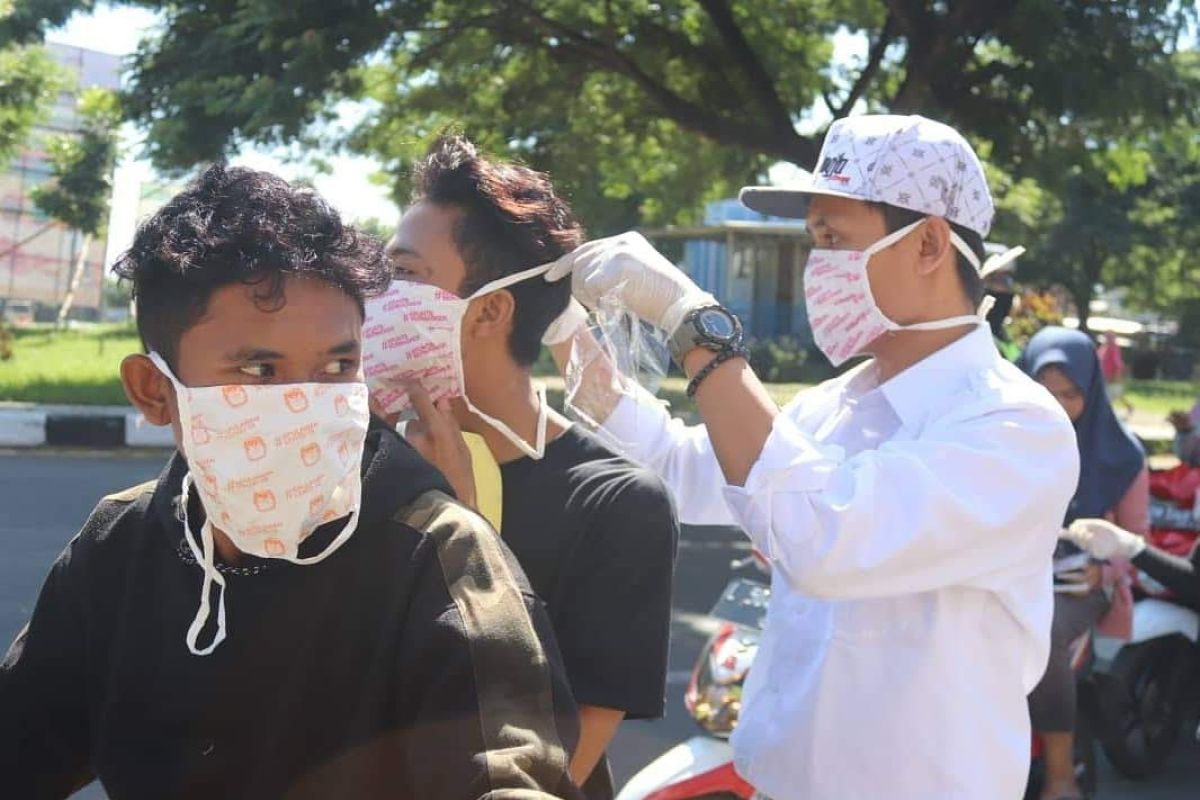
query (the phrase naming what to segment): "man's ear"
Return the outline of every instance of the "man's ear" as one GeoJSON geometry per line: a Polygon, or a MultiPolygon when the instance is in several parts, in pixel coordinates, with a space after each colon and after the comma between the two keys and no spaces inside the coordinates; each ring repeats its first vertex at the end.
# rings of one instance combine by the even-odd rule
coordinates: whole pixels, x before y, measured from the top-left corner
{"type": "Polygon", "coordinates": [[[472,303],[473,312],[465,323],[469,335],[476,338],[506,337],[512,327],[515,310],[515,299],[509,290],[502,289],[488,294],[472,303]]]}
{"type": "Polygon", "coordinates": [[[949,223],[942,217],[929,217],[919,230],[919,245],[917,269],[920,275],[931,275],[949,256],[951,264],[956,260],[956,251],[951,240],[951,229],[949,223]]]}
{"type": "Polygon", "coordinates": [[[149,423],[155,425],[171,425],[174,417],[173,388],[168,378],[160,371],[146,355],[134,354],[124,358],[121,364],[120,373],[126,395],[134,407],[138,409],[149,423]]]}

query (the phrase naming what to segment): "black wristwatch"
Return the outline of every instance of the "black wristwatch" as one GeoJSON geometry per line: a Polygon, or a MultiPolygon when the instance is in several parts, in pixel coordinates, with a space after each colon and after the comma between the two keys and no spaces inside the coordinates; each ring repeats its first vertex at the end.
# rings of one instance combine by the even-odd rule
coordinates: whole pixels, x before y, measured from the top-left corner
{"type": "Polygon", "coordinates": [[[741,348],[744,337],[742,325],[736,315],[719,305],[700,307],[688,313],[669,341],[670,352],[675,362],[681,366],[687,353],[698,347],[714,352],[718,352],[741,348]]]}

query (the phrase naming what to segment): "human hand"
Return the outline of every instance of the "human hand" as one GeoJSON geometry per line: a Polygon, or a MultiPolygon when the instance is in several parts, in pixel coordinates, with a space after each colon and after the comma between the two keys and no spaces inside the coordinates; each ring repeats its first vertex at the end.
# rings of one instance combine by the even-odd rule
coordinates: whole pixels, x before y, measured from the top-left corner
{"type": "Polygon", "coordinates": [[[1081,569],[1069,572],[1059,573],[1055,575],[1057,582],[1071,585],[1073,591],[1077,590],[1081,594],[1093,591],[1100,587],[1103,579],[1103,572],[1101,566],[1095,562],[1090,562],[1081,569]]]}
{"type": "Polygon", "coordinates": [[[371,393],[369,396],[368,403],[371,414],[385,421],[389,427],[395,430],[400,421],[401,417],[401,413],[388,413],[381,404],[377,402],[375,394],[371,393]]]}
{"type": "Polygon", "coordinates": [[[418,382],[411,382],[405,386],[417,415],[416,419],[409,422],[404,431],[405,438],[422,456],[439,470],[450,484],[459,500],[474,509],[477,502],[471,455],[462,435],[462,431],[453,413],[449,399],[440,400],[435,404],[426,390],[418,382]]]}
{"type": "Polygon", "coordinates": [[[1081,519],[1072,523],[1063,537],[1090,554],[1093,558],[1104,560],[1115,558],[1132,559],[1146,548],[1146,541],[1140,536],[1102,519],[1081,519]]]}
{"type": "Polygon", "coordinates": [[[697,308],[717,304],[713,297],[699,288],[686,274],[663,256],[640,233],[628,232],[617,236],[598,239],[587,243],[559,259],[546,276],[547,281],[556,281],[571,273],[573,295],[586,307],[595,308],[603,297],[615,295],[623,306],[640,319],[662,329],[670,334],[674,333],[688,313],[697,308]]]}

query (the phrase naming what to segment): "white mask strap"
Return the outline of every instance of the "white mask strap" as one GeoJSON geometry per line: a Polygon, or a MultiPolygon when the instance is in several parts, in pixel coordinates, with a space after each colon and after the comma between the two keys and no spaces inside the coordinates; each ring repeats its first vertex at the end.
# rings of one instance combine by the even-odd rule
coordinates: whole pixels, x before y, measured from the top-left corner
{"type": "Polygon", "coordinates": [[[471,401],[469,397],[464,394],[464,399],[470,410],[494,428],[525,454],[535,460],[541,460],[545,453],[548,410],[545,387],[539,384],[536,388],[539,406],[535,445],[531,446],[505,423],[479,410],[471,401]]]}
{"type": "Polygon", "coordinates": [[[156,351],[151,351],[147,356],[161,373],[170,380],[174,387],[178,390],[185,388],[181,382],[176,377],[166,363],[164,358],[156,351]]]}
{"type": "Polygon", "coordinates": [[[361,499],[351,514],[350,518],[344,528],[332,542],[320,554],[304,558],[291,558],[285,559],[299,565],[308,565],[317,563],[327,558],[340,548],[356,530],[359,519],[361,507],[361,499]]]}
{"type": "Polygon", "coordinates": [[[472,299],[506,288],[534,277],[540,276],[549,272],[555,266],[552,262],[499,278],[484,285],[470,295],[467,299],[472,299]]]}
{"type": "Polygon", "coordinates": [[[889,234],[876,242],[862,252],[868,257],[888,248],[905,237],[918,227],[925,223],[927,218],[922,218],[889,234]]]}
{"type": "Polygon", "coordinates": [[[980,268],[980,277],[985,279],[991,275],[1005,268],[1014,260],[1026,252],[1026,248],[1022,246],[1017,246],[1006,251],[989,257],[986,259],[980,268]]]}
{"type": "Polygon", "coordinates": [[[215,566],[215,546],[211,523],[206,519],[201,531],[202,550],[198,550],[192,538],[188,515],[191,476],[189,472],[183,478],[181,499],[185,540],[197,563],[203,571],[203,578],[200,603],[197,613],[187,633],[186,642],[190,652],[199,656],[210,655],[226,637],[226,615],[225,604],[226,582],[215,566]],[[204,649],[197,649],[198,637],[209,619],[211,590],[214,583],[221,587],[218,603],[217,630],[211,643],[204,649]]]}

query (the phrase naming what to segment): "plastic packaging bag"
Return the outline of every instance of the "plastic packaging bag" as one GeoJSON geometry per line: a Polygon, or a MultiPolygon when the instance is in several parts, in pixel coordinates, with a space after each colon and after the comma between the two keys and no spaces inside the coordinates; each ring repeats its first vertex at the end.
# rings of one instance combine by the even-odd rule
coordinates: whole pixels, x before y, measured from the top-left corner
{"type": "Polygon", "coordinates": [[[602,433],[602,425],[623,397],[641,393],[656,395],[669,371],[671,361],[666,333],[639,320],[622,307],[616,299],[619,291],[603,298],[589,316],[589,324],[575,335],[565,373],[565,414],[593,432],[602,433]]]}

